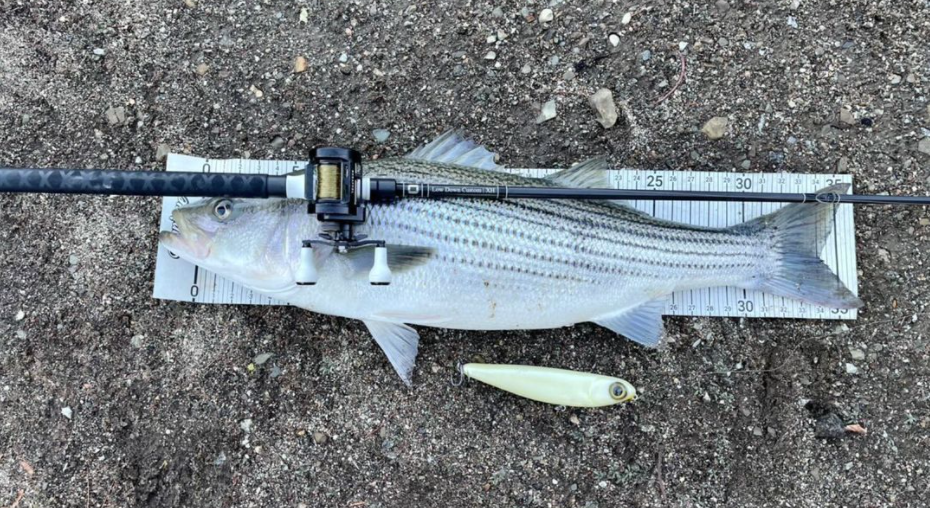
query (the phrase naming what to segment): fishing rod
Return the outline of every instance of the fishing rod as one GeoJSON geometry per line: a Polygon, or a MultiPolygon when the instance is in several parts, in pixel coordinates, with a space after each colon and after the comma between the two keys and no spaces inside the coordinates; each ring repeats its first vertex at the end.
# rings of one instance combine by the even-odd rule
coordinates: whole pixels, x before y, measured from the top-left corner
{"type": "Polygon", "coordinates": [[[321,224],[320,238],[303,240],[296,280],[299,285],[314,285],[319,278],[314,259],[314,247],[327,246],[342,252],[363,248],[374,248],[374,262],[368,279],[372,285],[388,285],[392,277],[388,262],[386,242],[354,233],[354,227],[365,222],[369,204],[383,204],[405,199],[439,199],[460,198],[485,199],[661,200],[711,201],[720,202],[843,203],[890,205],[930,205],[930,196],[847,195],[834,192],[806,193],[782,193],[637,190],[494,185],[455,185],[424,182],[400,182],[392,178],[364,177],[361,153],[352,149],[337,147],[322,147],[312,150],[305,171],[284,175],[70,169],[0,168],[0,193],[47,193],[151,196],[302,199],[308,201],[308,213],[316,215],[321,224]]]}

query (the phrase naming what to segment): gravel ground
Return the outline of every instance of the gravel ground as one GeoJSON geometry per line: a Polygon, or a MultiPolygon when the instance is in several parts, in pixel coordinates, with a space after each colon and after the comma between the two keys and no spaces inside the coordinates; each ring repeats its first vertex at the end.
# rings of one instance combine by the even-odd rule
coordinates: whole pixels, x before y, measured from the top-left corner
{"type": "MultiPolygon", "coordinates": [[[[284,308],[197,306],[151,299],[159,202],[151,199],[32,195],[0,198],[0,506],[39,507],[66,506],[471,506],[925,506],[930,489],[930,380],[927,307],[930,220],[925,208],[857,208],[860,290],[866,306],[855,323],[678,318],[666,320],[671,342],[664,351],[647,351],[591,324],[551,331],[469,333],[424,329],[414,388],[405,389],[360,323],[284,308]],[[632,405],[601,410],[557,410],[473,384],[453,389],[448,380],[458,358],[548,365],[620,374],[640,388],[643,397],[632,405]],[[844,435],[840,427],[853,422],[869,429],[866,435],[844,435]],[[274,355],[261,366],[248,367],[263,352],[274,355]]],[[[157,169],[166,150],[206,156],[299,159],[315,144],[343,144],[379,157],[405,153],[449,127],[460,127],[517,167],[562,167],[592,155],[607,154],[619,165],[689,169],[851,173],[859,193],[925,193],[930,175],[930,5],[926,0],[554,2],[549,23],[540,2],[401,2],[134,0],[0,0],[0,162],[13,166],[157,169]],[[587,96],[608,87],[629,114],[609,130],[598,124],[587,96]],[[700,130],[714,116],[728,119],[720,139],[712,140],[700,130]],[[680,74],[679,51],[687,63],[685,84],[659,105],[680,74]],[[555,100],[556,118],[535,122],[546,102],[555,100]],[[375,141],[373,129],[391,131],[384,143],[375,141]]]]}

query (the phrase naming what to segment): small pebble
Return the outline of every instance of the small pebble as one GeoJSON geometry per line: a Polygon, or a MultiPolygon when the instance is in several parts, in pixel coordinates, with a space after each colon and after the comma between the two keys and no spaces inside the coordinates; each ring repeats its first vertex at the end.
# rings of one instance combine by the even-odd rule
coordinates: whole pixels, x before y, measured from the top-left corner
{"type": "Polygon", "coordinates": [[[547,8],[542,10],[539,14],[538,20],[542,23],[547,23],[551,22],[554,18],[554,14],[552,9],[547,8]]]}
{"type": "Polygon", "coordinates": [[[308,67],[308,62],[306,58],[302,56],[296,56],[294,63],[294,68],[293,66],[294,73],[302,73],[306,71],[308,67]]]}
{"type": "Polygon", "coordinates": [[[73,416],[73,412],[71,408],[69,407],[63,407],[61,410],[61,414],[70,420],[73,416]]]}
{"type": "Polygon", "coordinates": [[[787,19],[787,24],[792,28],[796,29],[798,28],[798,24],[796,18],[793,16],[789,16],[787,19]]]}
{"type": "Polygon", "coordinates": [[[718,0],[715,4],[716,9],[721,13],[726,13],[729,9],[729,5],[727,1],[723,0],[718,0]]]}
{"type": "Polygon", "coordinates": [[[617,47],[620,43],[620,37],[619,35],[615,33],[611,33],[608,37],[609,42],[613,47],[617,47]]]}
{"type": "Polygon", "coordinates": [[[727,133],[728,119],[725,117],[714,117],[707,121],[702,128],[701,131],[709,140],[716,140],[721,138],[727,133]]]}
{"type": "Polygon", "coordinates": [[[106,54],[106,50],[102,48],[96,48],[93,50],[93,54],[99,56],[105,56],[106,54]]]}
{"type": "Polygon", "coordinates": [[[573,414],[572,414],[569,419],[571,423],[577,426],[578,425],[580,425],[580,420],[577,415],[573,414]]]}
{"type": "Polygon", "coordinates": [[[556,117],[556,105],[555,100],[550,100],[543,105],[539,114],[536,120],[536,124],[540,124],[549,120],[556,117]]]}
{"type": "Polygon", "coordinates": [[[567,69],[563,74],[563,79],[567,81],[573,80],[576,76],[576,75],[573,69],[567,69]]]}
{"type": "Polygon", "coordinates": [[[521,73],[525,74],[529,74],[532,70],[531,66],[529,64],[525,64],[521,69],[521,73]]]}
{"type": "Polygon", "coordinates": [[[760,427],[753,427],[753,429],[752,431],[754,436],[759,437],[761,437],[763,434],[763,429],[760,427]]]}
{"type": "Polygon", "coordinates": [[[556,55],[552,55],[549,60],[549,64],[553,66],[557,66],[558,65],[560,61],[560,57],[556,55]]]}
{"type": "Polygon", "coordinates": [[[164,161],[171,151],[171,147],[167,144],[163,143],[159,144],[156,150],[155,157],[157,161],[164,161]]]}
{"type": "Polygon", "coordinates": [[[631,22],[633,13],[628,11],[623,16],[621,20],[621,24],[626,25],[627,25],[631,22]]]}
{"type": "Polygon", "coordinates": [[[347,63],[349,58],[347,54],[348,53],[341,53],[338,59],[339,62],[342,63],[347,63]]]}
{"type": "Polygon", "coordinates": [[[924,137],[918,144],[918,151],[927,155],[930,155],[930,137],[924,137]]]}
{"type": "Polygon", "coordinates": [[[252,419],[248,418],[250,419],[245,419],[241,421],[240,421],[239,425],[242,430],[247,433],[251,433],[253,423],[252,419]]]}
{"type": "Polygon", "coordinates": [[[21,330],[17,330],[15,333],[16,338],[20,340],[22,340],[26,339],[27,335],[25,331],[21,330]]]}
{"type": "Polygon", "coordinates": [[[221,466],[225,464],[227,460],[227,458],[224,452],[220,452],[216,459],[215,458],[214,465],[217,466],[221,466]]]}
{"type": "Polygon", "coordinates": [[[856,348],[850,348],[849,353],[850,351],[850,355],[853,360],[864,360],[865,358],[865,353],[863,350],[856,348]]]}
{"type": "Polygon", "coordinates": [[[740,166],[741,166],[742,169],[747,170],[751,168],[751,161],[748,159],[746,159],[742,161],[740,166]]]}
{"type": "Polygon", "coordinates": [[[846,157],[839,157],[841,158],[837,161],[836,170],[837,173],[844,173],[847,171],[848,167],[848,158],[846,157]]]}
{"type": "Polygon", "coordinates": [[[15,321],[20,321],[24,319],[25,317],[25,313],[23,310],[19,310],[16,314],[14,318],[15,321]]]}
{"type": "Polygon", "coordinates": [[[258,355],[253,359],[253,363],[260,366],[267,362],[273,355],[272,353],[263,353],[258,355]]]}
{"type": "Polygon", "coordinates": [[[684,51],[688,46],[688,42],[682,41],[678,44],[679,51],[684,51]]]}
{"type": "Polygon", "coordinates": [[[271,142],[270,144],[272,149],[276,149],[275,150],[283,148],[286,143],[286,141],[283,137],[279,136],[275,136],[271,142]]]}
{"type": "Polygon", "coordinates": [[[489,44],[493,44],[497,42],[497,38],[496,35],[491,35],[487,37],[486,42],[489,44]]]}
{"type": "Polygon", "coordinates": [[[850,375],[854,375],[858,374],[859,370],[854,364],[850,363],[845,363],[845,369],[846,373],[850,375]]]}
{"type": "Polygon", "coordinates": [[[263,91],[254,85],[251,85],[249,91],[257,98],[262,98],[264,94],[263,91]]]}
{"type": "Polygon", "coordinates": [[[390,131],[383,129],[374,129],[371,134],[378,143],[383,143],[387,141],[390,136],[390,131]]]}
{"type": "Polygon", "coordinates": [[[118,125],[123,123],[126,121],[126,117],[125,108],[121,107],[111,107],[106,110],[105,115],[107,120],[110,125],[118,125]]]}
{"type": "Polygon", "coordinates": [[[184,0],[184,3],[186,7],[191,8],[196,8],[197,4],[194,0],[184,0]]]}
{"type": "Polygon", "coordinates": [[[143,346],[143,342],[144,336],[142,335],[135,335],[130,339],[131,346],[138,349],[142,347],[143,346]]]}
{"type": "Polygon", "coordinates": [[[209,66],[208,65],[204,63],[200,63],[195,67],[195,71],[197,75],[203,76],[207,74],[209,70],[209,66]]]}
{"type": "Polygon", "coordinates": [[[503,11],[500,7],[496,7],[491,11],[491,16],[495,18],[502,18],[504,15],[503,11]]]}
{"type": "Polygon", "coordinates": [[[484,59],[489,60],[495,60],[497,55],[495,51],[489,51],[484,57],[484,59]]]}
{"type": "Polygon", "coordinates": [[[841,124],[849,126],[856,124],[855,119],[850,109],[845,107],[841,109],[839,115],[839,120],[841,124]]]}
{"type": "Polygon", "coordinates": [[[646,50],[642,52],[640,56],[642,61],[645,62],[650,60],[652,55],[650,50],[646,50]]]}
{"type": "Polygon", "coordinates": [[[304,24],[308,23],[309,17],[309,12],[307,8],[301,8],[299,16],[299,22],[304,24]]]}
{"type": "Polygon", "coordinates": [[[607,129],[615,125],[617,121],[618,116],[616,107],[611,90],[602,87],[589,97],[588,101],[590,106],[594,109],[597,114],[597,120],[603,128],[607,129]]]}
{"type": "Polygon", "coordinates": [[[903,78],[900,75],[896,74],[892,74],[889,78],[890,83],[893,85],[897,85],[901,83],[903,78]]]}
{"type": "Polygon", "coordinates": [[[327,440],[327,435],[321,432],[317,431],[312,434],[312,437],[313,441],[317,444],[325,444],[327,440]]]}

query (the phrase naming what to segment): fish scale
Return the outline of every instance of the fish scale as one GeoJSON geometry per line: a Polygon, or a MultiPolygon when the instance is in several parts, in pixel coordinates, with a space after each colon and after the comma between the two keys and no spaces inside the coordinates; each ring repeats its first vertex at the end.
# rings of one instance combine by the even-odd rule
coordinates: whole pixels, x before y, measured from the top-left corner
{"type": "MultiPolygon", "coordinates": [[[[732,285],[838,308],[855,308],[861,303],[819,259],[836,205],[819,203],[789,205],[776,212],[730,228],[714,229],[661,220],[617,203],[562,200],[438,200],[406,199],[387,204],[371,204],[367,221],[357,226],[355,233],[386,242],[394,277],[390,286],[371,286],[367,279],[373,249],[362,249],[343,254],[319,247],[314,249],[319,277],[315,287],[295,285],[302,240],[317,238],[322,231],[315,217],[306,213],[306,202],[291,200],[225,200],[233,218],[219,224],[212,213],[216,200],[202,202],[175,210],[178,233],[162,232],[161,241],[180,257],[227,277],[251,289],[313,311],[363,320],[402,378],[409,383],[419,335],[408,324],[472,330],[541,329],[592,321],[647,346],[657,346],[663,334],[661,314],[672,291],[732,285]]],[[[364,165],[365,176],[414,183],[533,186],[608,186],[606,161],[597,158],[541,180],[498,171],[491,153],[450,132],[404,158],[373,161],[364,165]]],[[[845,190],[836,185],[825,192],[845,190]]]]}

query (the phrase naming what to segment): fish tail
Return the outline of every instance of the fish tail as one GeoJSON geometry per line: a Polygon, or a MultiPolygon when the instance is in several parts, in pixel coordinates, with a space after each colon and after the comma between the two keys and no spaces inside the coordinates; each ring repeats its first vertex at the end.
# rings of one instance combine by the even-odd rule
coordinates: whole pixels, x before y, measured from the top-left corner
{"type": "MultiPolygon", "coordinates": [[[[740,232],[763,236],[773,255],[758,274],[745,286],[776,295],[797,299],[816,305],[844,309],[860,307],[863,303],[820,258],[820,254],[833,228],[833,221],[837,205],[828,203],[798,203],[783,207],[775,212],[733,227],[740,232]]],[[[822,189],[819,193],[830,193],[845,194],[850,184],[838,184],[822,189]]]]}

